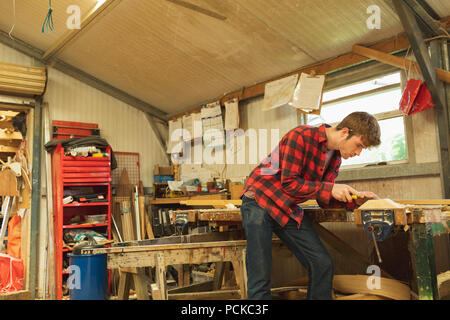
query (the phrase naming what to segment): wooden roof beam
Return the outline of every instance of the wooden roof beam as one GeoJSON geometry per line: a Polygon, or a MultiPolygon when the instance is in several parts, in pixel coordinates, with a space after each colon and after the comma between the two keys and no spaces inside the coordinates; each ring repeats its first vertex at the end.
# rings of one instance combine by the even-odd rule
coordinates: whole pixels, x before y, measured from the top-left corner
{"type": "MultiPolygon", "coordinates": [[[[267,83],[296,74],[300,75],[302,72],[307,73],[314,71],[318,74],[329,74],[370,61],[367,58],[353,52],[352,52],[311,65],[290,73],[282,75],[272,79],[238,90],[210,100],[208,102],[218,101],[219,99],[222,105],[227,101],[237,97],[241,101],[256,97],[264,94],[265,86],[267,83]]],[[[408,49],[411,46],[405,33],[395,38],[383,41],[367,47],[385,53],[394,54],[408,49]]],[[[188,110],[168,115],[168,120],[173,120],[189,114],[200,112],[201,106],[188,108],[188,110]]],[[[440,20],[440,23],[443,27],[446,30],[450,28],[450,16],[440,20]]]]}
{"type": "MultiPolygon", "coordinates": [[[[363,46],[357,45],[353,45],[353,52],[356,54],[388,64],[404,70],[413,70],[417,72],[420,72],[419,64],[414,61],[406,59],[392,55],[376,50],[371,49],[363,46]]],[[[439,80],[446,81],[444,82],[450,83],[450,72],[443,70],[439,68],[434,68],[436,74],[439,80]]]]}
{"type": "Polygon", "coordinates": [[[43,54],[42,59],[47,61],[48,60],[55,56],[67,47],[69,43],[73,41],[76,37],[80,36],[84,32],[85,32],[99,21],[103,17],[119,4],[122,0],[106,0],[103,4],[94,6],[88,13],[81,21],[80,29],[72,29],[67,32],[58,40],[43,54]]]}

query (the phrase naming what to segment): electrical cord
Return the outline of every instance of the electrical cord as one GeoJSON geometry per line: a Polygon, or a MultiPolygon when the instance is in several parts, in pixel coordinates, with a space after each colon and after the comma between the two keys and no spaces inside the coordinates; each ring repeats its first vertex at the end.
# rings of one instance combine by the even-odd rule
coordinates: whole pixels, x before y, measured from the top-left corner
{"type": "Polygon", "coordinates": [[[42,33],[44,33],[44,29],[48,35],[49,32],[49,28],[52,32],[54,29],[54,27],[52,14],[53,10],[51,0],[49,0],[49,10],[45,18],[42,28],[42,33]]]}

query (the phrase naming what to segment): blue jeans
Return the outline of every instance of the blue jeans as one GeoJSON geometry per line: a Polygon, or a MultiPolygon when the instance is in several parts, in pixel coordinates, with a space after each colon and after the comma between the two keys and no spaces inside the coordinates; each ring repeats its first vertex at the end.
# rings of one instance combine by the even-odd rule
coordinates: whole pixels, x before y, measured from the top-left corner
{"type": "Polygon", "coordinates": [[[247,295],[249,300],[266,300],[271,299],[271,276],[272,254],[272,232],[274,232],[291,251],[308,272],[309,282],[308,286],[307,299],[312,300],[332,300],[333,261],[314,229],[310,219],[304,215],[300,228],[294,220],[290,219],[286,226],[282,227],[262,208],[257,204],[256,200],[243,196],[241,210],[243,227],[245,231],[247,243],[246,254],[247,284],[247,295]]]}

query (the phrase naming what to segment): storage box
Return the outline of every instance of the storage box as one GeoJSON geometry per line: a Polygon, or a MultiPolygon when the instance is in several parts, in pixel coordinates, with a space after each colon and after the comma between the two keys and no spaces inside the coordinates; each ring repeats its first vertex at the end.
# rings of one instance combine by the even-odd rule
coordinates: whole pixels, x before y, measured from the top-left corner
{"type": "Polygon", "coordinates": [[[170,181],[174,181],[174,176],[172,175],[154,175],[154,183],[164,183],[170,181]]]}
{"type": "Polygon", "coordinates": [[[160,165],[155,165],[154,168],[154,175],[174,175],[174,166],[164,167],[158,166],[160,165]]]}
{"type": "Polygon", "coordinates": [[[230,195],[230,199],[234,200],[238,200],[239,199],[244,187],[244,184],[232,182],[230,182],[229,185],[230,191],[229,189],[230,195]]]}

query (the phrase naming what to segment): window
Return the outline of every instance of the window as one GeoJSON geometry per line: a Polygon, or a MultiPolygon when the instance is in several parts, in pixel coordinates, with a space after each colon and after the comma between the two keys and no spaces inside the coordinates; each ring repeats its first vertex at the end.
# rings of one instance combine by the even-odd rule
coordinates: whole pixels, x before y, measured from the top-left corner
{"type": "Polygon", "coordinates": [[[380,146],[363,150],[360,156],[348,159],[343,159],[342,166],[374,164],[381,162],[389,162],[407,159],[407,155],[405,129],[403,115],[398,109],[400,100],[402,95],[400,80],[400,73],[398,72],[370,80],[324,92],[321,116],[307,115],[307,123],[311,125],[318,125],[322,123],[327,123],[331,125],[337,125],[344,117],[353,112],[358,111],[364,111],[372,114],[378,119],[381,130],[381,142],[380,146]]]}

